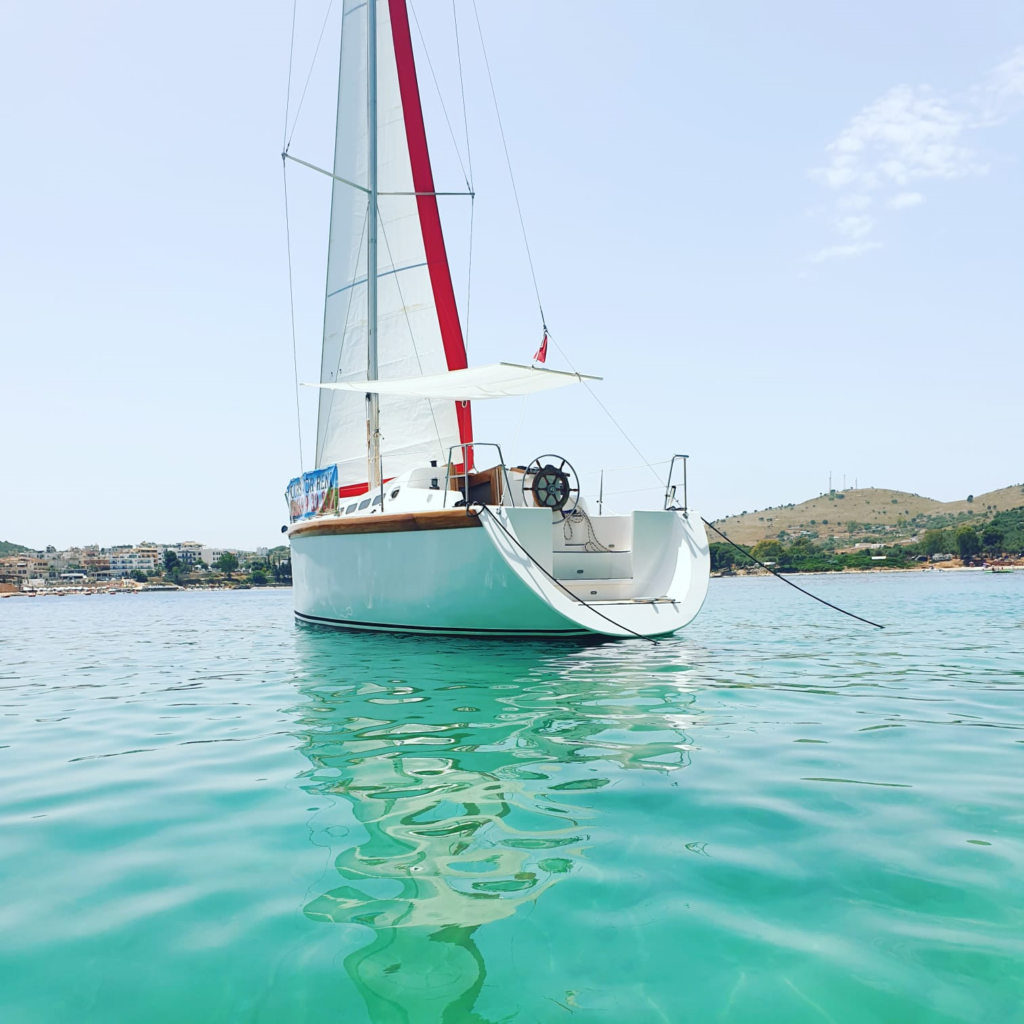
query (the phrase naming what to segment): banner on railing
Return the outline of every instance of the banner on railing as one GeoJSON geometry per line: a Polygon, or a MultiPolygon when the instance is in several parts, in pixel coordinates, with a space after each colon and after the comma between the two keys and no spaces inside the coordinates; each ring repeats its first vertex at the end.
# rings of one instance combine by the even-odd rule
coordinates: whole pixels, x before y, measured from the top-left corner
{"type": "Polygon", "coordinates": [[[290,481],[286,490],[290,518],[292,522],[317,515],[336,511],[338,506],[338,473],[336,464],[332,466],[306,473],[290,481]]]}

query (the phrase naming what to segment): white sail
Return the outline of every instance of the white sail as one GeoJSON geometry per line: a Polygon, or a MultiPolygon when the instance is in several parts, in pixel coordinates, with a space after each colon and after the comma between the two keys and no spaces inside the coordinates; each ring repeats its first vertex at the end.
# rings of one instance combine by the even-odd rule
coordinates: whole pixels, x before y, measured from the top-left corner
{"type": "Polygon", "coordinates": [[[599,381],[600,377],[518,364],[501,363],[414,377],[383,380],[360,380],[302,385],[323,389],[383,395],[402,395],[462,402],[524,396],[586,382],[590,380],[599,381]]]}
{"type": "MultiPolygon", "coordinates": [[[[435,196],[433,180],[424,129],[405,0],[377,0],[378,171],[378,379],[408,378],[465,368],[465,352],[435,196]]],[[[323,348],[320,381],[326,383],[367,379],[367,222],[369,207],[367,192],[337,180],[342,178],[365,188],[368,184],[367,65],[367,0],[345,0],[343,21],[323,348]]],[[[472,440],[469,404],[382,394],[380,401],[383,476],[386,480],[430,459],[447,460],[449,447],[472,440]]],[[[367,475],[366,403],[362,394],[324,389],[319,402],[316,466],[336,464],[342,495],[365,490],[367,475]]]]}

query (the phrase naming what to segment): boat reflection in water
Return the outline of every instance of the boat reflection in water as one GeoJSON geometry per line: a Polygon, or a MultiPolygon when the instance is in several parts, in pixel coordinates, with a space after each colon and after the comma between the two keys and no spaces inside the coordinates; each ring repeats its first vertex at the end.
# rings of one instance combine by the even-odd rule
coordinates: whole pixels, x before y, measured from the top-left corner
{"type": "Polygon", "coordinates": [[[589,646],[436,639],[346,634],[300,624],[297,639],[304,703],[295,708],[303,752],[311,764],[301,781],[306,790],[332,799],[311,824],[318,836],[329,836],[339,882],[308,901],[304,912],[312,920],[372,930],[373,940],[348,956],[344,964],[376,1023],[483,1019],[472,1012],[487,972],[476,934],[483,926],[506,919],[572,873],[588,848],[601,844],[600,791],[625,770],[667,773],[687,766],[689,758],[687,677],[695,649],[676,643],[641,648],[639,643],[589,646]]]}

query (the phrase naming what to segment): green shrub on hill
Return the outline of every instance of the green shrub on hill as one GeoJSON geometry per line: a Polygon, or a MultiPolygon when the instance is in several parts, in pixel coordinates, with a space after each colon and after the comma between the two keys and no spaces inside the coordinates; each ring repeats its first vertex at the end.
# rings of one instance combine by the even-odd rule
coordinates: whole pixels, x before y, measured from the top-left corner
{"type": "Polygon", "coordinates": [[[986,550],[998,554],[1018,555],[1024,552],[1024,506],[995,514],[982,532],[982,542],[986,550]],[[994,535],[998,533],[1003,534],[1000,541],[994,535]]]}

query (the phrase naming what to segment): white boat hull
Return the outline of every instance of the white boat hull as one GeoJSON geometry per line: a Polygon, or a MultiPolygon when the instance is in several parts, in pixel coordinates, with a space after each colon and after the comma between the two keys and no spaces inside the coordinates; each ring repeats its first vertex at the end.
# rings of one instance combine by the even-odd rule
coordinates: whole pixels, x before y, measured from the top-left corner
{"type": "Polygon", "coordinates": [[[634,542],[632,556],[637,586],[649,596],[599,597],[628,581],[556,579],[552,578],[551,515],[546,509],[490,508],[483,511],[456,509],[416,516],[365,517],[361,527],[352,532],[343,521],[329,518],[295,525],[290,532],[295,613],[302,620],[345,628],[491,636],[658,636],[675,632],[695,618],[706,596],[709,574],[708,545],[700,518],[696,513],[634,512],[634,532],[647,543],[634,542]]]}

